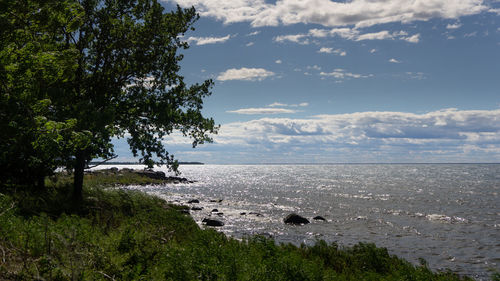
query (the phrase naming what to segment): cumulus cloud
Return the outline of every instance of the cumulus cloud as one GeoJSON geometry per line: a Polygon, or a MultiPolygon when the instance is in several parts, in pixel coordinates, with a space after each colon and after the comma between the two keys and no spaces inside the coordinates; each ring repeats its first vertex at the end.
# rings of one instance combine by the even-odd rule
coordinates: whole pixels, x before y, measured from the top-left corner
{"type": "Polygon", "coordinates": [[[274,3],[268,3],[264,0],[250,0],[227,1],[205,0],[175,0],[183,7],[195,6],[201,15],[215,18],[226,23],[249,22],[253,27],[267,26],[290,25],[299,23],[310,24],[317,24],[330,27],[335,27],[353,25],[357,27],[367,27],[379,24],[398,22],[403,23],[418,21],[426,21],[433,18],[456,19],[461,17],[480,13],[484,11],[497,12],[479,0],[444,1],[440,0],[423,0],[419,1],[407,0],[354,0],[347,2],[338,2],[327,0],[281,0],[274,3]]]}
{"type": "Polygon", "coordinates": [[[402,37],[399,39],[412,43],[418,43],[420,40],[420,34],[414,34],[414,35],[407,37],[402,37]]]}
{"type": "MultiPolygon", "coordinates": [[[[400,112],[364,112],[345,114],[319,115],[304,119],[278,118],[265,118],[242,122],[235,122],[222,125],[219,135],[215,136],[215,144],[223,147],[230,145],[241,147],[251,147],[254,154],[265,153],[270,146],[273,152],[280,153],[295,151],[297,157],[307,152],[314,152],[320,154],[351,157],[360,157],[365,160],[371,155],[380,161],[388,156],[402,157],[403,153],[410,157],[418,155],[427,155],[443,157],[450,155],[484,152],[486,159],[497,159],[500,154],[500,109],[494,110],[467,110],[445,109],[437,111],[419,114],[400,112]]],[[[414,158],[408,158],[407,162],[414,158]]]]}
{"type": "Polygon", "coordinates": [[[280,35],[273,38],[274,41],[280,43],[291,42],[303,45],[306,45],[310,43],[309,39],[307,39],[307,36],[309,35],[303,34],[298,34],[294,35],[280,35]]]}
{"type": "Polygon", "coordinates": [[[347,55],[346,51],[340,49],[336,49],[324,47],[322,47],[318,52],[318,53],[322,53],[335,54],[341,56],[345,56],[347,55]]]}
{"type": "Polygon", "coordinates": [[[379,40],[390,39],[394,38],[394,35],[389,32],[390,31],[384,30],[379,32],[373,33],[368,33],[362,34],[357,36],[355,40],[357,41],[368,40],[379,40]]]}
{"type": "Polygon", "coordinates": [[[281,64],[282,62],[282,61],[278,59],[278,60],[275,61],[276,64],[281,64]]]}
{"type": "MultiPolygon", "coordinates": [[[[305,45],[311,43],[313,38],[338,37],[345,39],[354,41],[375,40],[401,40],[413,43],[418,43],[420,40],[420,34],[409,35],[407,31],[396,31],[392,32],[385,30],[369,33],[362,33],[359,29],[355,28],[344,27],[342,28],[334,28],[329,30],[325,29],[310,29],[307,34],[299,34],[281,35],[274,38],[274,42],[291,42],[305,45]]],[[[325,50],[329,48],[325,48],[325,50]]]]}
{"type": "Polygon", "coordinates": [[[388,60],[390,61],[388,62],[395,63],[400,63],[400,61],[394,58],[392,58],[388,60]]]}
{"type": "Polygon", "coordinates": [[[261,68],[249,68],[243,67],[239,69],[232,68],[225,71],[219,74],[216,80],[222,81],[235,80],[256,81],[260,81],[264,79],[275,75],[275,73],[271,71],[261,68]]]}
{"type": "Polygon", "coordinates": [[[231,37],[231,35],[226,35],[228,36],[220,37],[189,37],[187,40],[187,42],[192,43],[190,42],[195,42],[196,45],[201,45],[212,44],[223,43],[230,39],[231,37]]]}
{"type": "Polygon", "coordinates": [[[462,25],[463,24],[456,22],[458,23],[450,24],[449,24],[445,27],[448,29],[457,29],[461,27],[462,25]]]}
{"type": "Polygon", "coordinates": [[[236,110],[228,111],[226,112],[231,113],[250,115],[254,115],[273,114],[286,114],[295,113],[296,111],[294,110],[282,108],[245,108],[236,110]]]}

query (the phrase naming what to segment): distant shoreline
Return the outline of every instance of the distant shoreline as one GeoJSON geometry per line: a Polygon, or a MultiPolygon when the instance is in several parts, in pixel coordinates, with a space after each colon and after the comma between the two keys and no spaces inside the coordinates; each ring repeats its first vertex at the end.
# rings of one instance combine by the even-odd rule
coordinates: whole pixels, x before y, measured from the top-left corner
{"type": "MultiPolygon", "coordinates": [[[[347,162],[345,163],[210,163],[213,165],[500,165],[500,162],[483,162],[479,163],[469,162],[431,162],[427,163],[419,162],[415,163],[409,162],[379,163],[374,162],[372,163],[361,163],[355,162],[351,163],[347,162]]],[[[90,162],[91,165],[97,165],[95,164],[104,165],[143,165],[143,163],[135,162],[108,162],[104,163],[96,162],[90,162]]],[[[205,163],[201,162],[179,162],[179,165],[206,165],[205,163]]]]}
{"type": "MultiPolygon", "coordinates": [[[[103,165],[140,165],[144,165],[143,163],[135,162],[107,162],[103,163],[99,162],[90,162],[90,165],[98,165],[96,164],[103,165]]],[[[200,162],[179,162],[179,165],[204,165],[204,163],[200,162]]]]}

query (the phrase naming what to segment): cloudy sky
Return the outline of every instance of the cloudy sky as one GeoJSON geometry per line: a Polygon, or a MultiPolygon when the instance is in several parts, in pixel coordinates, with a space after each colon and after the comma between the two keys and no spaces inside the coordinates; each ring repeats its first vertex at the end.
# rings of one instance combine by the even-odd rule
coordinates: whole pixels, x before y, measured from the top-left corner
{"type": "MultiPolygon", "coordinates": [[[[213,95],[205,101],[204,113],[214,118],[221,128],[213,143],[191,148],[189,140],[173,135],[165,140],[168,149],[181,161],[201,161],[207,163],[281,163],[410,162],[500,162],[500,0],[358,0],[342,1],[320,0],[227,0],[170,0],[162,2],[167,9],[194,6],[202,16],[193,30],[183,38],[191,44],[182,63],[182,73],[189,82],[200,82],[209,78],[214,80],[213,95]]],[[[116,141],[116,151],[124,161],[129,157],[124,140],[116,141]]]]}

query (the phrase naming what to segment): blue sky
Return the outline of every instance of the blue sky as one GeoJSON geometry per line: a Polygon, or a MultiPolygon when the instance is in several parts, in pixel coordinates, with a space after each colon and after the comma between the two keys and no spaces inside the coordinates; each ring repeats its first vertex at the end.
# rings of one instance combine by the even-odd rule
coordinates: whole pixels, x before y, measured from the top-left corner
{"type": "MultiPolygon", "coordinates": [[[[317,0],[236,0],[226,1],[204,0],[163,1],[165,8],[172,9],[177,4],[186,7],[194,6],[201,16],[193,31],[183,37],[191,46],[181,64],[183,74],[188,82],[200,82],[209,78],[214,80],[213,94],[205,102],[204,113],[214,118],[221,128],[213,143],[191,148],[190,141],[175,134],[165,139],[166,147],[181,161],[199,161],[207,163],[279,163],[412,162],[500,162],[500,1],[462,0],[363,0],[341,1],[317,0]]],[[[121,160],[130,160],[126,142],[119,140],[114,143],[121,160]]]]}

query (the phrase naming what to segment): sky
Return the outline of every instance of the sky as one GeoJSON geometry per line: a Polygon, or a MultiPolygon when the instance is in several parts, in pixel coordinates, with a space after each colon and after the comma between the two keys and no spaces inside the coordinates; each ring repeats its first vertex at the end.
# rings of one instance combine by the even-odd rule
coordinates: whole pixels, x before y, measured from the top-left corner
{"type": "MultiPolygon", "coordinates": [[[[213,143],[200,145],[193,150],[190,140],[175,133],[164,140],[167,150],[180,160],[219,164],[262,163],[451,163],[500,162],[500,0],[361,0],[341,1],[319,0],[176,0],[163,0],[165,9],[194,6],[200,15],[194,30],[183,37],[190,45],[181,64],[181,73],[189,84],[211,79],[215,82],[211,96],[205,99],[203,113],[222,126],[213,143]]],[[[114,141],[119,160],[132,160],[126,142],[122,139],[114,141]]]]}

